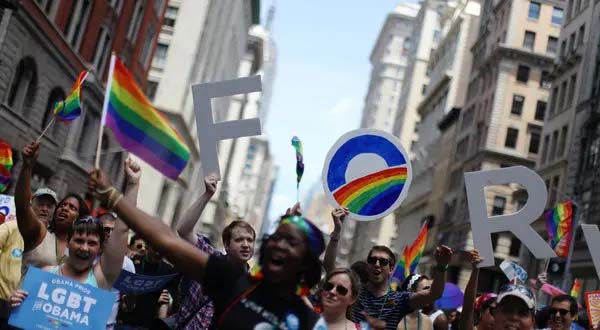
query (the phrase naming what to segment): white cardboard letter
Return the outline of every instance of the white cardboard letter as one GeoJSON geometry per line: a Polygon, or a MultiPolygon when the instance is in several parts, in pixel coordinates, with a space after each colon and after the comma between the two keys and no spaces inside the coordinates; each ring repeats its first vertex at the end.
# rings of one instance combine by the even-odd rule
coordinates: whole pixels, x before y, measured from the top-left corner
{"type": "MultiPolygon", "coordinates": [[[[253,76],[238,79],[209,83],[192,85],[192,90],[198,137],[200,150],[199,155],[202,167],[202,172],[207,173],[215,173],[220,179],[220,169],[218,161],[217,148],[217,144],[219,140],[230,139],[241,137],[260,135],[261,131],[260,119],[256,118],[243,120],[228,121],[216,123],[214,121],[211,103],[212,98],[222,97],[262,91],[261,76],[253,76]]],[[[205,175],[201,173],[202,178],[205,175]]]]}
{"type": "Polygon", "coordinates": [[[556,257],[555,253],[552,249],[538,234],[530,225],[542,214],[547,200],[547,193],[545,183],[535,172],[523,166],[512,167],[486,171],[470,172],[464,174],[474,245],[485,259],[478,267],[487,267],[495,265],[491,237],[492,233],[507,231],[512,232],[523,244],[529,248],[536,258],[542,259],[556,257]],[[512,214],[493,216],[488,216],[484,190],[485,186],[504,184],[517,183],[525,187],[528,193],[528,200],[522,209],[512,214]]]}
{"type": "Polygon", "coordinates": [[[586,242],[588,246],[589,251],[598,276],[600,279],[600,231],[597,225],[585,224],[581,224],[582,230],[584,234],[586,242]]]}

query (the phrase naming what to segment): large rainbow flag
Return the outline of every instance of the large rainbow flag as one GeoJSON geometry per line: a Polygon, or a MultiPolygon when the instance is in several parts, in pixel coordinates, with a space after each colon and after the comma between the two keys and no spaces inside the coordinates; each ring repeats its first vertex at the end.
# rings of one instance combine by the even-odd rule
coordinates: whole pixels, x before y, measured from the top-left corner
{"type": "Polygon", "coordinates": [[[64,101],[57,102],[54,106],[54,114],[56,119],[62,122],[70,122],[80,116],[81,112],[80,95],[80,90],[83,83],[88,75],[88,71],[81,71],[77,79],[71,89],[69,94],[64,101]]]}
{"type": "Polygon", "coordinates": [[[190,151],[181,137],[165,117],[155,109],[137,85],[134,79],[124,65],[115,56],[112,71],[112,79],[109,83],[110,91],[106,113],[106,125],[111,128],[116,138],[124,148],[138,156],[166,176],[174,180],[178,177],[186,165],[190,157],[190,151]]]}
{"type": "Polygon", "coordinates": [[[572,238],[573,228],[572,223],[573,209],[571,200],[566,202],[560,203],[554,208],[546,212],[545,216],[547,232],[548,232],[550,244],[557,254],[560,257],[564,258],[568,256],[570,246],[572,238]]]}
{"type": "Polygon", "coordinates": [[[401,167],[395,167],[387,169],[374,173],[368,175],[355,180],[348,183],[334,193],[334,199],[342,206],[348,208],[351,213],[362,214],[361,210],[368,205],[371,200],[379,196],[386,191],[394,191],[397,189],[401,189],[406,181],[407,175],[407,168],[403,166],[401,167]]]}
{"type": "Polygon", "coordinates": [[[414,242],[410,246],[406,246],[396,265],[392,278],[393,278],[400,283],[404,281],[409,275],[414,273],[422,255],[426,245],[428,231],[427,226],[427,221],[422,226],[418,235],[414,242]]]}
{"type": "Polygon", "coordinates": [[[12,149],[10,145],[3,141],[0,141],[0,193],[6,190],[10,181],[11,171],[13,165],[12,154],[12,149]]]}

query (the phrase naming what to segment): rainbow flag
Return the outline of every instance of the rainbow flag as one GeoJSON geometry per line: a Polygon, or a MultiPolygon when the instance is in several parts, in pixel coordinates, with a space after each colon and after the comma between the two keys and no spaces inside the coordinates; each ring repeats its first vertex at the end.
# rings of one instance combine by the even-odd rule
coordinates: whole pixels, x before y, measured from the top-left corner
{"type": "Polygon", "coordinates": [[[335,200],[342,206],[348,208],[350,212],[358,214],[363,214],[363,208],[367,207],[373,199],[379,198],[387,192],[392,192],[403,187],[407,177],[407,168],[402,166],[400,167],[395,167],[376,172],[352,181],[335,191],[333,195],[335,200]]]}
{"type": "Polygon", "coordinates": [[[13,165],[12,154],[12,149],[10,145],[3,141],[0,141],[0,192],[4,192],[7,188],[10,181],[11,171],[13,165]]]}
{"type": "Polygon", "coordinates": [[[65,100],[55,103],[54,108],[54,114],[56,119],[62,122],[70,122],[81,115],[80,89],[83,83],[88,75],[88,71],[81,71],[78,77],[65,100]]]}
{"type": "Polygon", "coordinates": [[[294,135],[291,141],[292,146],[295,148],[296,152],[296,157],[297,161],[296,165],[297,183],[297,188],[298,188],[304,172],[303,154],[303,150],[302,143],[298,137],[294,135]]]}
{"type": "Polygon", "coordinates": [[[410,246],[406,246],[396,265],[392,278],[396,278],[399,283],[405,280],[409,275],[414,273],[422,255],[426,245],[428,231],[427,226],[427,221],[422,226],[422,227],[417,237],[414,242],[410,246]]]}
{"type": "Polygon", "coordinates": [[[571,290],[570,295],[575,298],[578,298],[579,296],[582,285],[582,283],[579,279],[575,279],[571,290]]]}
{"type": "Polygon", "coordinates": [[[111,128],[116,138],[123,147],[138,156],[157,170],[173,180],[177,178],[186,166],[190,156],[190,152],[182,138],[165,117],[155,109],[137,85],[133,77],[122,63],[115,56],[112,77],[108,99],[108,105],[106,110],[106,125],[111,128]]]}
{"type": "Polygon", "coordinates": [[[565,201],[567,202],[560,203],[553,209],[546,212],[545,217],[547,231],[549,235],[549,240],[552,247],[554,249],[558,256],[564,258],[568,256],[570,246],[573,232],[572,223],[573,209],[571,201],[565,201]]]}

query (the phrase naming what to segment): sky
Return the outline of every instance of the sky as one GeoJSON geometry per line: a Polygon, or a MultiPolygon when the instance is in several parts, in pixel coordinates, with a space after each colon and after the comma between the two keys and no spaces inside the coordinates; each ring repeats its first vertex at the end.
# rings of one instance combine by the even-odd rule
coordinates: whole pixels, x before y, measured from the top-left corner
{"type": "MultiPolygon", "coordinates": [[[[270,140],[271,151],[279,170],[269,212],[270,219],[275,219],[296,201],[295,151],[291,145],[291,138],[296,134],[303,143],[305,170],[300,189],[301,198],[315,184],[321,184],[322,167],[328,150],[341,135],[360,126],[360,119],[371,71],[369,56],[387,15],[399,1],[395,0],[350,1],[336,0],[319,1],[313,0],[290,1],[277,1],[274,20],[271,28],[278,52],[277,69],[268,119],[263,126],[270,140]]],[[[262,23],[266,21],[266,12],[272,1],[263,1],[262,23]]]]}

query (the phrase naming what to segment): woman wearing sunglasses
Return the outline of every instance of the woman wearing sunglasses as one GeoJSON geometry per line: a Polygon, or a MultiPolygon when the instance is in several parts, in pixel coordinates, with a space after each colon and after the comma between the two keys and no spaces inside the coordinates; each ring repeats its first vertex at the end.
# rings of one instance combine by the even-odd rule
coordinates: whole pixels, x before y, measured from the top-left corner
{"type": "Polygon", "coordinates": [[[169,260],[186,276],[202,283],[208,296],[212,298],[215,308],[212,329],[221,329],[312,329],[317,320],[317,315],[305,305],[299,295],[307,294],[308,289],[319,282],[321,274],[321,264],[318,257],[324,250],[325,246],[322,233],[316,226],[299,214],[293,214],[282,217],[277,228],[273,234],[263,240],[259,256],[259,270],[255,269],[249,274],[241,267],[228,261],[226,257],[207,254],[180,238],[166,225],[161,221],[136,208],[134,204],[127,200],[113,187],[105,173],[99,170],[93,170],[90,174],[90,188],[95,191],[99,199],[108,206],[135,231],[147,239],[148,243],[169,260]]]}
{"type": "MultiPolygon", "coordinates": [[[[402,330],[407,330],[411,329],[420,330],[432,330],[432,322],[430,318],[419,310],[416,310],[411,313],[406,315],[398,325],[397,329],[402,330]]],[[[417,274],[412,274],[401,284],[401,291],[416,293],[430,290],[431,286],[431,281],[428,276],[417,274]]]]}
{"type": "Polygon", "coordinates": [[[323,310],[322,315],[328,330],[333,330],[360,329],[360,325],[349,320],[348,315],[349,308],[356,302],[358,294],[360,291],[360,281],[358,277],[352,270],[345,268],[337,268],[330,272],[326,277],[321,287],[320,293],[320,298],[323,310]]]}

